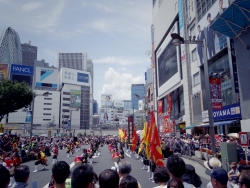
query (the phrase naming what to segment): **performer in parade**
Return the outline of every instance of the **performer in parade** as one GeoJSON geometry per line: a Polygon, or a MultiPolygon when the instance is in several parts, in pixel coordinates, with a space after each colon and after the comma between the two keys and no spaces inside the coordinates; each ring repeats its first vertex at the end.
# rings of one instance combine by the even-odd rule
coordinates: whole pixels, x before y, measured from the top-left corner
{"type": "Polygon", "coordinates": [[[56,161],[57,163],[57,157],[59,153],[58,150],[58,146],[56,145],[54,145],[53,150],[53,159],[52,157],[53,161],[52,163],[53,165],[56,161]]]}
{"type": "Polygon", "coordinates": [[[67,152],[66,150],[67,156],[68,158],[70,156],[71,148],[71,144],[68,142],[66,146],[67,146],[67,152]]]}
{"type": "Polygon", "coordinates": [[[45,155],[42,151],[38,151],[38,156],[37,157],[38,159],[35,163],[35,170],[32,172],[37,172],[37,167],[40,163],[43,167],[43,170],[47,168],[44,166],[48,166],[47,159],[45,155]]]}

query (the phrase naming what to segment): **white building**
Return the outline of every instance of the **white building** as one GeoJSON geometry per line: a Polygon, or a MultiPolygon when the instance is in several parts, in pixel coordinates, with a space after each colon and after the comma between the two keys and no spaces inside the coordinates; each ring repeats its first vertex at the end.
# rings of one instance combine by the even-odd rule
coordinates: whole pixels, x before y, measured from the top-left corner
{"type": "Polygon", "coordinates": [[[58,56],[57,61],[59,69],[63,67],[74,69],[87,71],[87,54],[86,52],[74,53],[70,53],[58,52],[58,56]]]}

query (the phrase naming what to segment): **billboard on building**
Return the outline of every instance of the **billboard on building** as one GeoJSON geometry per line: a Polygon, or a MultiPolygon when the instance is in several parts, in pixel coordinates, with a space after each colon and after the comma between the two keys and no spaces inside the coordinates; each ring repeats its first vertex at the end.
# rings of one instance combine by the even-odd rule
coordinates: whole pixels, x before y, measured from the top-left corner
{"type": "Polygon", "coordinates": [[[215,110],[221,110],[222,108],[222,100],[221,83],[221,78],[209,78],[210,88],[211,97],[212,109],[215,110]]]}
{"type": "Polygon", "coordinates": [[[8,72],[9,68],[8,64],[0,64],[0,81],[4,79],[8,79],[8,74],[9,70],[8,72]]]}
{"type": "Polygon", "coordinates": [[[112,95],[108,94],[102,94],[101,97],[101,106],[112,106],[112,95]]]}
{"type": "Polygon", "coordinates": [[[60,73],[60,82],[63,83],[71,84],[75,85],[86,86],[90,86],[90,74],[89,72],[73,69],[62,67],[60,73]]]}
{"type": "MultiPolygon", "coordinates": [[[[197,40],[201,40],[206,39],[207,47],[206,46],[207,54],[207,58],[210,59],[216,54],[227,46],[227,38],[226,36],[222,34],[217,32],[210,28],[210,25],[225,11],[228,6],[228,1],[226,0],[217,0],[213,5],[206,13],[203,17],[198,23],[196,27],[197,32],[195,33],[197,34],[196,38],[197,40]]],[[[204,62],[202,44],[198,44],[197,47],[197,56],[198,66],[202,65],[204,62]]]]}
{"type": "Polygon", "coordinates": [[[120,100],[114,100],[113,102],[113,106],[117,108],[124,108],[124,101],[120,100]]]}
{"type": "Polygon", "coordinates": [[[111,112],[101,112],[100,114],[100,118],[101,122],[105,122],[103,123],[108,122],[113,120],[113,116],[112,116],[111,112]]]}
{"type": "Polygon", "coordinates": [[[144,100],[139,100],[138,103],[138,109],[140,110],[144,110],[144,100]]]}
{"type": "Polygon", "coordinates": [[[58,85],[58,80],[59,76],[58,73],[58,69],[46,68],[40,67],[36,67],[35,81],[35,85],[36,87],[45,88],[52,88],[57,89],[58,85]]]}
{"type": "Polygon", "coordinates": [[[73,108],[80,108],[81,106],[81,91],[79,90],[71,90],[70,93],[70,107],[73,108]]]}
{"type": "Polygon", "coordinates": [[[157,51],[156,53],[157,59],[157,70],[158,74],[157,75],[159,96],[166,91],[171,88],[179,82],[180,82],[180,67],[179,48],[175,46],[172,44],[172,40],[171,33],[178,33],[178,27],[176,22],[173,27],[171,29],[167,36],[160,47],[157,51]]]}
{"type": "Polygon", "coordinates": [[[11,74],[26,75],[32,76],[33,74],[33,68],[32,66],[28,66],[22,65],[11,64],[11,74]]]}

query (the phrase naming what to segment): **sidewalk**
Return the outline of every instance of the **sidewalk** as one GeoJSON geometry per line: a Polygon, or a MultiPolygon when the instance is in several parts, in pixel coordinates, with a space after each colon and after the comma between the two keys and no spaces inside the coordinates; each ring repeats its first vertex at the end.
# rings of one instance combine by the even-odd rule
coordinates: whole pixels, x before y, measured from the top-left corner
{"type": "Polygon", "coordinates": [[[190,164],[194,166],[195,168],[196,174],[200,176],[202,183],[202,187],[207,187],[205,186],[209,183],[210,179],[210,176],[207,174],[209,174],[209,170],[206,169],[202,163],[201,165],[201,162],[196,161],[198,160],[191,160],[186,157],[181,157],[185,162],[186,164],[190,164]]]}

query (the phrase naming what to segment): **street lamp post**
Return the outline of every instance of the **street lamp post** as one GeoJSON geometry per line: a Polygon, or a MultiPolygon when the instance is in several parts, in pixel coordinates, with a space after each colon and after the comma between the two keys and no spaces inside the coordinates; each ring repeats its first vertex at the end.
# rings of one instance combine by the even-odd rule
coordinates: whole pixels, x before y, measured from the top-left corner
{"type": "Polygon", "coordinates": [[[173,43],[171,43],[175,46],[178,46],[182,44],[202,44],[203,46],[203,52],[204,64],[205,82],[206,89],[207,93],[206,94],[208,106],[208,111],[210,130],[211,142],[211,144],[212,154],[214,158],[216,155],[215,137],[214,126],[213,113],[212,109],[211,96],[209,82],[208,70],[207,51],[207,46],[206,41],[205,39],[201,40],[195,40],[195,35],[192,40],[192,37],[190,37],[190,40],[186,40],[178,34],[176,33],[172,33],[171,36],[173,39],[173,43]]]}
{"type": "Polygon", "coordinates": [[[49,93],[50,92],[46,92],[41,95],[42,94],[35,94],[35,92],[32,96],[32,115],[31,122],[30,133],[30,137],[32,137],[33,132],[33,128],[34,114],[34,109],[35,97],[40,96],[42,96],[47,97],[49,93]]]}

